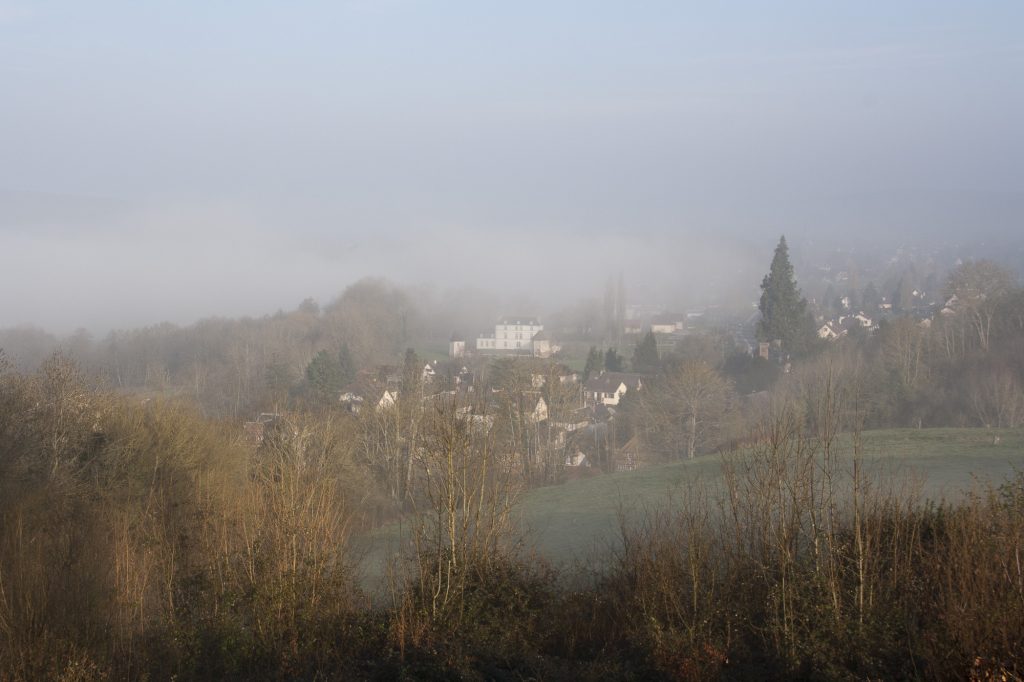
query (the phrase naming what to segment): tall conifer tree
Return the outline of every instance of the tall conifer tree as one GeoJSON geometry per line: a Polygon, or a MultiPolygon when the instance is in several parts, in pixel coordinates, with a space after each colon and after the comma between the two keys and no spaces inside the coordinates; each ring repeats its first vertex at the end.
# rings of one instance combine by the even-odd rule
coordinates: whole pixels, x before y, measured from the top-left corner
{"type": "Polygon", "coordinates": [[[652,372],[657,370],[660,360],[657,345],[657,341],[653,331],[648,331],[641,341],[638,342],[633,352],[632,363],[634,372],[652,372]]]}
{"type": "Polygon", "coordinates": [[[813,334],[813,321],[807,312],[807,301],[801,295],[795,281],[793,268],[790,262],[786,240],[783,235],[775,250],[769,273],[765,276],[761,285],[762,293],[759,305],[762,317],[757,330],[759,339],[763,341],[781,340],[784,348],[791,352],[801,352],[807,348],[813,334]]]}

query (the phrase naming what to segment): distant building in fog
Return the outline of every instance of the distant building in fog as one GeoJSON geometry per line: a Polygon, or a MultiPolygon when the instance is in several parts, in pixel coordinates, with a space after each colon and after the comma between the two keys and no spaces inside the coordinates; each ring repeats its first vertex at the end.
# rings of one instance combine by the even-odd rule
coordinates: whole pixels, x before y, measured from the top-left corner
{"type": "Polygon", "coordinates": [[[456,334],[452,336],[452,337],[449,343],[449,358],[460,358],[464,357],[466,349],[466,341],[456,334]]]}
{"type": "Polygon", "coordinates": [[[547,335],[543,330],[543,326],[537,318],[529,317],[504,317],[495,326],[495,331],[493,335],[481,335],[476,341],[476,350],[483,354],[531,355],[541,357],[548,357],[554,350],[547,335]]]}

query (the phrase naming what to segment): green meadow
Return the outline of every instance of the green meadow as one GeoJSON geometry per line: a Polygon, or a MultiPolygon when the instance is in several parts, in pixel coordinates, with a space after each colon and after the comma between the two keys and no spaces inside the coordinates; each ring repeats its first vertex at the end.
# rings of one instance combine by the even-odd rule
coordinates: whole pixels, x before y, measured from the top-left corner
{"type": "MultiPolygon", "coordinates": [[[[558,565],[604,556],[617,542],[621,519],[635,518],[646,508],[664,503],[673,495],[683,495],[694,486],[718,487],[722,481],[722,455],[712,454],[685,461],[652,466],[629,472],[599,474],[526,492],[513,511],[524,532],[527,549],[558,565]]],[[[917,493],[930,500],[955,500],[969,491],[997,485],[1024,467],[1024,429],[1001,429],[942,428],[938,429],[895,429],[868,431],[862,434],[863,463],[872,480],[917,493]]],[[[359,539],[356,546],[366,553],[363,568],[368,578],[382,574],[388,558],[397,556],[401,527],[396,522],[359,539]]],[[[852,451],[851,439],[847,436],[839,442],[839,452],[848,456],[852,451]]],[[[847,458],[840,466],[849,471],[850,464],[847,458]]]]}

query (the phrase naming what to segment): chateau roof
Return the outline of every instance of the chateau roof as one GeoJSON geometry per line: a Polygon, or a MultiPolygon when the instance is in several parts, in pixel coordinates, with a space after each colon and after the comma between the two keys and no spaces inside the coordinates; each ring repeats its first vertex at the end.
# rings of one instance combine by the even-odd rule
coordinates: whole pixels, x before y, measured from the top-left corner
{"type": "Polygon", "coordinates": [[[538,318],[529,316],[505,316],[499,320],[498,324],[505,325],[516,325],[539,326],[540,322],[538,318]]]}

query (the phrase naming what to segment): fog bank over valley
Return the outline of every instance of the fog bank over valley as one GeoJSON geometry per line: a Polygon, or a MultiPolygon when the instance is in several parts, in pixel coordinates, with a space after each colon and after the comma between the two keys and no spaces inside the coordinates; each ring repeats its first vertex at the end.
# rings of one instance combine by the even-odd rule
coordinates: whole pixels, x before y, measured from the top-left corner
{"type": "Polygon", "coordinates": [[[887,257],[901,247],[943,250],[947,269],[956,257],[994,257],[1015,266],[1021,261],[1021,236],[1010,227],[1020,212],[1015,195],[956,194],[876,197],[873,205],[855,197],[834,200],[832,212],[823,206],[791,207],[789,220],[783,217],[786,208],[765,201],[764,226],[728,207],[680,208],[678,223],[616,230],[596,219],[594,227],[533,223],[436,224],[428,220],[392,227],[368,220],[366,229],[340,219],[336,226],[314,215],[292,216],[225,203],[185,207],[147,207],[111,199],[6,191],[0,193],[0,288],[9,293],[0,306],[0,327],[32,325],[63,334],[82,327],[100,335],[111,329],[144,326],[166,321],[184,325],[209,316],[259,316],[294,307],[307,296],[326,304],[361,277],[378,277],[436,295],[475,291],[500,307],[528,309],[542,314],[585,298],[600,298],[608,276],[626,276],[632,301],[697,306],[713,304],[741,305],[756,299],[766,253],[781,231],[789,234],[799,275],[845,251],[866,259],[887,257]],[[968,230],[972,215],[981,223],[968,230]]]}
{"type": "Polygon", "coordinates": [[[646,9],[576,2],[546,8],[540,21],[532,2],[495,7],[398,2],[304,3],[302,8],[157,7],[0,2],[0,150],[0,327],[27,324],[64,332],[83,326],[95,331],[212,316],[263,315],[310,297],[326,304],[353,282],[370,274],[416,288],[473,289],[503,297],[527,297],[551,307],[600,294],[606,276],[624,273],[637,300],[682,305],[756,298],[766,252],[782,233],[789,236],[799,277],[838,247],[868,253],[906,248],[988,249],[1006,260],[1019,259],[1024,205],[1024,52],[1017,29],[1024,21],[1017,3],[995,3],[981,11],[957,2],[911,2],[868,11],[798,2],[784,10],[705,8],[663,3],[646,9]]]}

